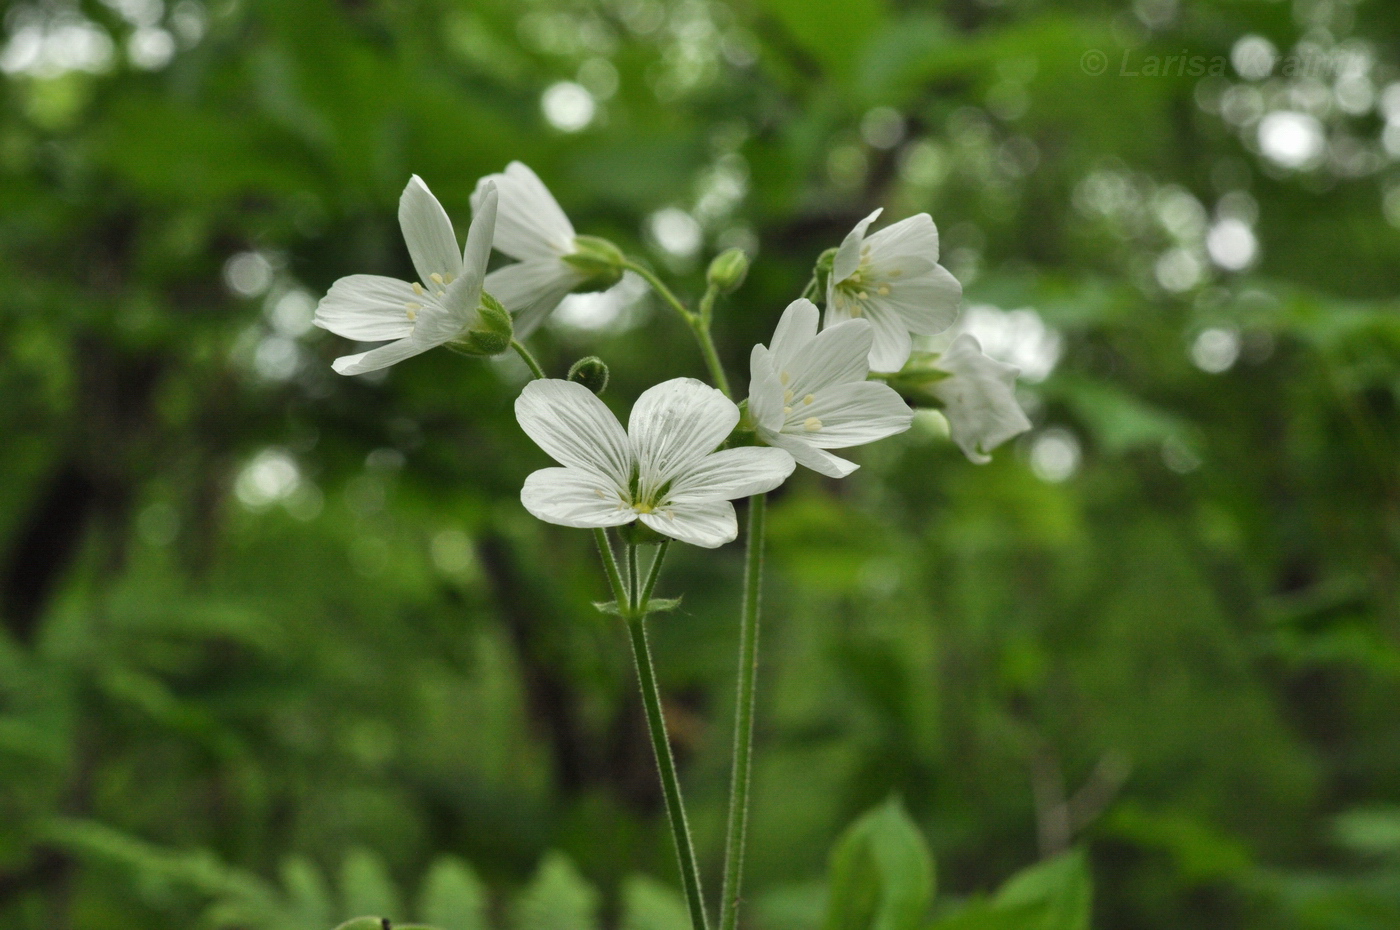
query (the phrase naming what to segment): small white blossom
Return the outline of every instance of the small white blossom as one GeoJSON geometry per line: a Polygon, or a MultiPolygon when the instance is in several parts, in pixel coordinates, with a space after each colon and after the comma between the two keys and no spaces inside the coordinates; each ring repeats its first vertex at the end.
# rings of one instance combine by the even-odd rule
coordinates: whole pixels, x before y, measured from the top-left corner
{"type": "Polygon", "coordinates": [[[909,429],[913,412],[889,385],[865,380],[874,331],[867,320],[847,320],[818,333],[819,311],[809,300],[799,298],[787,307],[776,329],[770,348],[756,344],[751,355],[750,414],[760,438],[769,445],[787,450],[801,464],[829,477],[843,478],[859,466],[824,450],[862,445],[909,429]]]}
{"type": "Polygon", "coordinates": [[[605,404],[582,384],[546,378],[528,383],[516,403],[516,416],[526,434],[562,466],[538,470],[527,478],[520,498],[528,511],[540,519],[563,526],[593,528],[625,525],[639,519],[656,531],[697,546],[715,548],[737,538],[737,520],[731,500],[772,490],[783,482],[796,466],[791,455],[781,449],[746,447],[715,451],[741,417],[735,404],[718,391],[694,379],[678,378],[647,389],[634,405],[626,432],[605,404]]]}
{"type": "Polygon", "coordinates": [[[519,261],[489,273],[485,289],[513,314],[517,338],[523,338],[533,332],[569,293],[589,280],[589,274],[565,259],[578,251],[575,230],[563,210],[544,184],[530,168],[519,162],[511,162],[504,172],[482,178],[473,197],[473,207],[477,210],[488,185],[494,185],[499,192],[500,199],[494,246],[502,253],[519,261]]]}
{"type": "Polygon", "coordinates": [[[882,372],[898,371],[909,357],[912,346],[910,334],[931,335],[947,329],[956,317],[961,297],[961,285],[939,262],[939,235],[929,215],[923,213],[898,222],[866,238],[865,231],[882,211],[877,209],[855,226],[842,243],[835,257],[828,285],[825,322],[828,327],[851,318],[868,318],[875,335],[869,357],[871,369],[882,372]]]}
{"type": "Polygon", "coordinates": [[[464,251],[459,254],[453,227],[445,211],[420,178],[414,174],[400,198],[399,219],[404,238],[420,280],[412,283],[377,275],[353,275],[337,280],[315,310],[314,324],[346,338],[364,342],[397,340],[369,351],[336,359],[332,366],[339,374],[352,375],[381,369],[461,337],[477,322],[479,305],[496,219],[497,194],[492,186],[481,191],[481,203],[470,226],[464,251]]]}
{"type": "Polygon", "coordinates": [[[1015,398],[1015,383],[1020,369],[985,356],[975,336],[963,334],[956,338],[945,352],[933,363],[933,367],[948,373],[947,377],[933,383],[928,389],[942,401],[952,437],[971,461],[981,464],[991,461],[989,452],[1006,440],[1031,428],[1031,424],[1015,398]]]}

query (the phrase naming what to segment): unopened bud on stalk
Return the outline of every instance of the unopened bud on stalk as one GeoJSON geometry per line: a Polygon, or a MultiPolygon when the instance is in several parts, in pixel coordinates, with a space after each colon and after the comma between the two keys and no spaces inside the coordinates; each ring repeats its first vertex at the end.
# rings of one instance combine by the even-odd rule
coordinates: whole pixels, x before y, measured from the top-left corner
{"type": "Polygon", "coordinates": [[[625,257],[618,247],[606,239],[594,236],[581,235],[574,238],[574,252],[562,256],[562,260],[573,268],[587,276],[585,281],[574,288],[574,292],[587,292],[605,290],[620,281],[624,270],[625,257]]]}
{"type": "Polygon", "coordinates": [[[477,323],[451,346],[466,354],[477,356],[493,356],[502,354],[509,350],[513,337],[513,323],[510,313],[490,294],[483,291],[480,298],[477,323]]]}
{"type": "Polygon", "coordinates": [[[708,284],[723,294],[732,293],[744,282],[749,266],[749,260],[745,252],[738,248],[731,248],[716,256],[709,265],[707,273],[708,284]]]}
{"type": "Polygon", "coordinates": [[[610,373],[607,365],[598,356],[589,356],[578,360],[571,367],[568,373],[567,380],[583,385],[596,395],[601,395],[608,385],[610,373]]]}

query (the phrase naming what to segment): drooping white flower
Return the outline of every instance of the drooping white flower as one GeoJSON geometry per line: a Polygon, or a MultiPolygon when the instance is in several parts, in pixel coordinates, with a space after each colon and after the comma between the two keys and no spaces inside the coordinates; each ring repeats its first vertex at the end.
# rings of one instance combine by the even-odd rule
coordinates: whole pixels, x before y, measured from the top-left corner
{"type": "Polygon", "coordinates": [[[866,237],[866,230],[882,211],[877,208],[849,233],[836,253],[828,283],[825,323],[828,327],[851,318],[868,318],[875,332],[869,359],[871,369],[881,372],[898,371],[909,357],[912,345],[910,334],[932,335],[943,331],[955,320],[961,298],[961,284],[938,262],[939,243],[937,230],[928,214],[922,213],[894,224],[866,237]]]}
{"type": "Polygon", "coordinates": [[[677,378],[647,389],[634,405],[626,432],[605,404],[582,384],[546,378],[528,383],[516,403],[516,416],[527,435],[562,466],[537,470],[526,479],[521,496],[527,511],[544,521],[566,526],[593,528],[625,525],[639,519],[656,531],[697,546],[713,548],[734,540],[738,523],[730,500],[771,490],[781,484],[796,467],[791,455],[781,449],[750,447],[714,451],[741,418],[736,405],[718,391],[694,379],[677,378]]]}
{"type": "Polygon", "coordinates": [[[787,450],[801,464],[829,477],[845,477],[859,466],[824,450],[865,444],[909,429],[913,413],[896,391],[885,384],[866,380],[874,331],[867,320],[848,320],[818,332],[819,311],[809,300],[799,298],[788,306],[776,327],[771,346],[756,345],[751,354],[750,414],[760,438],[769,445],[787,450]]]}
{"type": "MultiPolygon", "coordinates": [[[[603,240],[577,236],[569,219],[545,185],[530,168],[519,162],[511,162],[504,172],[483,177],[472,200],[475,209],[487,185],[495,185],[501,196],[494,248],[519,261],[489,273],[485,288],[514,315],[516,335],[522,338],[534,331],[569,293],[598,277],[596,249],[603,240]]],[[[599,282],[599,290],[616,282],[620,267],[614,277],[599,282]]]]}
{"type": "Polygon", "coordinates": [[[380,275],[353,275],[337,280],[317,307],[313,323],[344,337],[363,342],[396,340],[373,350],[336,359],[332,365],[339,374],[352,375],[381,369],[463,336],[476,322],[497,214],[497,194],[492,186],[481,191],[481,203],[470,226],[464,250],[459,254],[453,226],[443,208],[420,178],[414,174],[400,198],[399,219],[404,238],[420,281],[408,282],[380,275]]]}
{"type": "Polygon", "coordinates": [[[931,366],[950,375],[929,385],[928,390],[944,404],[943,412],[949,424],[951,436],[971,461],[981,464],[991,461],[989,452],[1003,442],[1031,428],[1031,424],[1015,398],[1015,384],[1020,369],[986,356],[975,336],[965,333],[958,336],[931,366]]]}

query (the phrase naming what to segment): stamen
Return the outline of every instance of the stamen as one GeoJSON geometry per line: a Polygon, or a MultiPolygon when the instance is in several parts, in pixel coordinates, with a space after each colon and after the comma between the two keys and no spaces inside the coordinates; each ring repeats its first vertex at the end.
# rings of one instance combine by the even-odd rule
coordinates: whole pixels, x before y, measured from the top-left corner
{"type": "Polygon", "coordinates": [[[595,495],[600,499],[606,499],[606,495],[607,496],[603,490],[595,488],[594,491],[595,495]]]}
{"type": "Polygon", "coordinates": [[[857,304],[853,304],[850,308],[851,315],[854,317],[859,317],[863,316],[863,310],[861,306],[857,304]]]}
{"type": "Polygon", "coordinates": [[[861,291],[857,294],[857,298],[862,301],[868,300],[868,293],[865,291],[861,291]]]}
{"type": "Polygon", "coordinates": [[[789,383],[791,379],[791,374],[787,371],[782,371],[780,374],[780,383],[785,386],[789,383]]]}
{"type": "Polygon", "coordinates": [[[815,398],[813,394],[809,393],[810,394],[805,395],[802,401],[804,405],[809,405],[813,403],[815,398]]]}
{"type": "Polygon", "coordinates": [[[804,429],[810,432],[814,432],[819,431],[822,427],[822,421],[815,417],[808,417],[804,422],[804,429]]]}
{"type": "Polygon", "coordinates": [[[790,404],[794,396],[794,392],[790,389],[787,389],[784,394],[784,404],[790,404]]]}
{"type": "Polygon", "coordinates": [[[877,288],[877,294],[884,296],[888,295],[890,293],[890,289],[887,285],[882,285],[877,288]]]}
{"type": "Polygon", "coordinates": [[[449,273],[443,276],[443,280],[442,283],[447,284],[451,284],[455,280],[455,276],[449,273]]]}
{"type": "Polygon", "coordinates": [[[439,273],[434,272],[430,276],[430,280],[437,284],[441,286],[445,284],[443,276],[439,273]]]}
{"type": "Polygon", "coordinates": [[[405,303],[406,317],[411,322],[416,320],[417,312],[422,309],[422,305],[414,302],[405,303]]]}
{"type": "Polygon", "coordinates": [[[415,281],[411,285],[414,293],[419,296],[423,296],[426,292],[420,283],[415,281]]]}
{"type": "Polygon", "coordinates": [[[787,416],[792,413],[792,406],[786,406],[782,409],[784,409],[784,415],[787,416]]]}

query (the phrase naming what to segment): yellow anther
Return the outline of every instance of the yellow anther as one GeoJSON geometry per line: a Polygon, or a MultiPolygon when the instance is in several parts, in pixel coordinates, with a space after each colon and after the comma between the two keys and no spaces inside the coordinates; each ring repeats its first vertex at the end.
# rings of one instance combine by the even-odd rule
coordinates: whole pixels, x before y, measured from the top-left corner
{"type": "Polygon", "coordinates": [[[786,416],[792,413],[792,406],[784,406],[784,415],[786,416]]]}
{"type": "Polygon", "coordinates": [[[443,285],[445,284],[443,276],[439,273],[434,272],[430,276],[430,280],[439,285],[443,285]]]}
{"type": "Polygon", "coordinates": [[[425,290],[420,283],[416,281],[412,283],[412,289],[415,294],[422,297],[425,293],[425,290]]]}
{"type": "Polygon", "coordinates": [[[809,405],[813,403],[815,398],[813,394],[809,393],[803,397],[802,401],[804,405],[809,405]]]}
{"type": "Polygon", "coordinates": [[[890,292],[890,287],[883,285],[877,288],[877,293],[882,296],[888,295],[890,292]]]}
{"type": "Polygon", "coordinates": [[[804,429],[810,432],[814,432],[819,431],[822,427],[822,421],[816,417],[808,417],[804,422],[804,429]]]}
{"type": "Polygon", "coordinates": [[[418,303],[414,302],[409,302],[405,304],[406,309],[410,311],[416,311],[422,309],[422,305],[418,303]]]}
{"type": "Polygon", "coordinates": [[[859,317],[863,316],[863,312],[862,308],[858,305],[853,305],[850,307],[850,311],[853,317],[859,317]]]}
{"type": "Polygon", "coordinates": [[[868,299],[868,293],[862,290],[857,294],[857,298],[863,301],[868,299]]]}
{"type": "Polygon", "coordinates": [[[455,280],[455,276],[449,273],[443,276],[443,284],[451,284],[455,280]]]}
{"type": "Polygon", "coordinates": [[[780,372],[780,383],[785,386],[790,382],[791,378],[790,372],[785,371],[780,372]]]}
{"type": "Polygon", "coordinates": [[[595,488],[594,491],[595,495],[600,499],[606,499],[606,495],[604,491],[600,489],[595,488]]]}
{"type": "Polygon", "coordinates": [[[784,403],[786,404],[791,403],[794,396],[794,392],[790,389],[787,389],[784,394],[784,403]]]}

